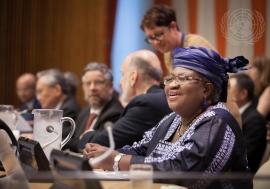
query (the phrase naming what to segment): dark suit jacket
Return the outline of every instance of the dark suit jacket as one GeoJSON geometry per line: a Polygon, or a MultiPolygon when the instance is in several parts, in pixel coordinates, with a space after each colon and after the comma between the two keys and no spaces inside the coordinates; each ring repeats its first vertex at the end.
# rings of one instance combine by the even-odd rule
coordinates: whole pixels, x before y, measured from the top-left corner
{"type": "MultiPolygon", "coordinates": [[[[101,112],[100,115],[93,128],[96,131],[100,131],[104,129],[104,125],[107,121],[116,122],[119,118],[123,109],[122,105],[121,104],[117,99],[113,97],[106,105],[101,112]]],[[[72,138],[63,148],[64,149],[69,149],[72,151],[77,152],[77,143],[78,145],[79,138],[84,131],[88,118],[90,114],[90,105],[82,110],[81,111],[78,115],[76,121],[76,129],[72,138]]]]}
{"type": "MultiPolygon", "coordinates": [[[[79,105],[74,97],[67,97],[64,101],[61,107],[60,106],[60,110],[63,110],[63,117],[69,117],[76,121],[77,114],[78,114],[81,108],[80,109],[80,105],[79,105]]],[[[64,121],[66,122],[63,122],[62,137],[64,140],[67,137],[71,129],[71,125],[68,121],[64,121]]]]}
{"type": "MultiPolygon", "coordinates": [[[[28,113],[22,114],[22,118],[23,116],[25,120],[30,121],[34,120],[34,115],[30,112],[28,113]]],[[[39,102],[36,98],[35,96],[34,98],[34,102],[32,110],[33,109],[42,109],[42,108],[39,102]]],[[[22,110],[28,109],[28,106],[25,104],[21,106],[19,110],[20,111],[24,111],[22,110]]]]}
{"type": "MultiPolygon", "coordinates": [[[[123,111],[120,119],[116,122],[113,127],[113,133],[115,144],[115,148],[119,148],[125,145],[130,145],[137,141],[141,140],[144,132],[150,129],[156,125],[164,116],[168,114],[173,111],[168,106],[165,94],[163,90],[157,86],[152,86],[147,92],[146,94],[142,94],[136,97],[131,100],[123,111]]],[[[78,143],[78,150],[81,151],[84,147],[86,143],[90,142],[97,143],[104,146],[110,146],[107,132],[108,131],[104,130],[99,132],[93,131],[86,133],[78,143]]]]}
{"type": "Polygon", "coordinates": [[[243,113],[241,116],[242,116],[242,126],[244,138],[246,142],[247,149],[247,153],[248,165],[251,170],[251,171],[255,173],[257,171],[266,146],[266,124],[264,119],[258,111],[253,106],[249,106],[243,113]]]}

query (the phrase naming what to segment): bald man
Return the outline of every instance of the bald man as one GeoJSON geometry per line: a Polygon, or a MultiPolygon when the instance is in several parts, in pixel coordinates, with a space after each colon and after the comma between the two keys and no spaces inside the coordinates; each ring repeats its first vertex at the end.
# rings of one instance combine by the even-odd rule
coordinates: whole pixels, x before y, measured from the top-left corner
{"type": "MultiPolygon", "coordinates": [[[[17,80],[16,83],[16,92],[19,99],[21,103],[23,103],[19,110],[22,111],[26,109],[30,109],[28,110],[35,109],[41,109],[41,106],[38,100],[36,99],[35,92],[36,78],[34,74],[30,73],[25,73],[21,75],[20,75],[17,80]]],[[[33,116],[26,116],[25,118],[28,120],[32,120],[33,118],[33,116]]]]}
{"type": "MultiPolygon", "coordinates": [[[[159,86],[162,79],[162,71],[159,59],[152,51],[144,50],[140,50],[128,55],[123,62],[121,70],[123,76],[120,83],[123,95],[123,99],[127,104],[119,120],[114,123],[113,129],[113,133],[115,144],[115,148],[119,148],[125,145],[130,145],[137,141],[141,140],[144,132],[152,128],[166,115],[172,111],[168,106],[164,91],[159,86]]],[[[109,146],[108,134],[106,130],[99,132],[91,131],[84,134],[78,145],[78,150],[80,151],[85,148],[86,143],[97,143],[104,146],[109,146]]]]}

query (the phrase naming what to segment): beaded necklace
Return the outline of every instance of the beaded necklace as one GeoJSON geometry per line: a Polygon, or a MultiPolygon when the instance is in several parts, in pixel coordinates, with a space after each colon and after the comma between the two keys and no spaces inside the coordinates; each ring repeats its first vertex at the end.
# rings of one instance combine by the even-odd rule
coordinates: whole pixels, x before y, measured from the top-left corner
{"type": "MultiPolygon", "coordinates": [[[[199,116],[199,115],[195,117],[186,129],[183,134],[180,134],[180,130],[182,126],[182,122],[180,121],[177,131],[177,135],[180,137],[186,132],[195,121],[199,116]]],[[[201,115],[201,114],[200,113],[200,115],[201,115]]]]}

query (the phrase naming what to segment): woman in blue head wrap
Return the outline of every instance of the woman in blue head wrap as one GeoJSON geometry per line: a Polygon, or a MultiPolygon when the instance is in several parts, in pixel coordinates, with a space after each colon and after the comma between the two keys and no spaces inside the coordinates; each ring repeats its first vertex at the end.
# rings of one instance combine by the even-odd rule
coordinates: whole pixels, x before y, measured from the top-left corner
{"type": "MultiPolygon", "coordinates": [[[[165,179],[166,184],[171,182],[191,188],[243,188],[247,189],[252,188],[252,181],[249,179],[213,179],[213,175],[220,173],[242,173],[242,177],[249,178],[249,168],[247,167],[246,150],[245,142],[240,128],[237,122],[222,102],[226,102],[227,96],[228,72],[236,73],[240,70],[244,70],[248,62],[244,57],[240,56],[233,59],[223,59],[215,51],[200,47],[192,47],[182,48],[175,49],[173,58],[174,66],[172,73],[164,78],[165,90],[166,95],[169,106],[174,112],[166,116],[152,129],[146,132],[142,140],[133,144],[133,146],[126,146],[113,152],[110,158],[97,166],[104,169],[110,169],[113,164],[114,157],[122,153],[120,160],[117,162],[120,170],[128,170],[131,164],[151,164],[155,171],[169,171],[179,176],[179,180],[173,180],[165,179]],[[180,171],[197,172],[202,176],[192,180],[186,179],[181,179],[180,171]]],[[[95,157],[105,152],[108,149],[97,145],[89,152],[83,153],[89,157],[95,157]]]]}

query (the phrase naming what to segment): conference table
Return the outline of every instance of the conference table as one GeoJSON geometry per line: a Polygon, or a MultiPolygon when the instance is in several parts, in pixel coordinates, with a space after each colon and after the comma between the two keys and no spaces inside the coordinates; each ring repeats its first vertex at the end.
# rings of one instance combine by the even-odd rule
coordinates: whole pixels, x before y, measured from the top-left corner
{"type": "MultiPolygon", "coordinates": [[[[130,189],[130,181],[128,180],[101,180],[99,181],[103,189],[130,189]]],[[[29,184],[30,188],[33,189],[50,189],[53,185],[53,183],[51,182],[31,182],[30,180],[29,184]]],[[[153,185],[152,189],[161,189],[162,186],[166,188],[170,186],[175,188],[176,189],[176,185],[171,184],[159,183],[153,183],[153,185]]],[[[182,187],[178,186],[177,185],[177,189],[183,189],[186,187],[182,187]]],[[[1,176],[2,175],[6,173],[5,172],[0,171],[1,176]]]]}
{"type": "MultiPolygon", "coordinates": [[[[101,185],[103,189],[130,189],[130,181],[127,177],[128,172],[118,172],[120,173],[109,172],[107,173],[101,169],[94,169],[93,171],[87,172],[88,171],[82,172],[74,172],[74,176],[81,179],[78,180],[84,179],[93,178],[92,182],[99,182],[101,185]],[[96,177],[92,176],[94,175],[98,176],[96,177]]],[[[40,182],[39,182],[30,182],[30,187],[33,189],[37,188],[38,189],[48,189],[54,184],[49,182],[48,183],[40,182]]],[[[163,186],[165,186],[165,188],[169,186],[177,186],[177,185],[161,183],[153,183],[153,185],[152,189],[159,189],[163,186]]],[[[56,174],[55,176],[55,182],[59,181],[56,174]]],[[[179,188],[174,188],[177,189],[183,189],[186,187],[180,187],[179,185],[179,188]]],[[[69,177],[61,177],[64,178],[71,178],[69,177]]],[[[88,184],[91,185],[91,184],[92,183],[88,184]]]]}
{"type": "MultiPolygon", "coordinates": [[[[101,185],[103,189],[130,189],[130,181],[100,181],[101,185]]],[[[30,187],[33,189],[49,189],[52,185],[52,183],[30,183],[30,187]]],[[[174,186],[176,185],[171,185],[160,183],[153,183],[153,185],[152,189],[160,189],[162,185],[163,186],[174,186]]],[[[179,189],[181,188],[180,186],[179,189]]]]}

